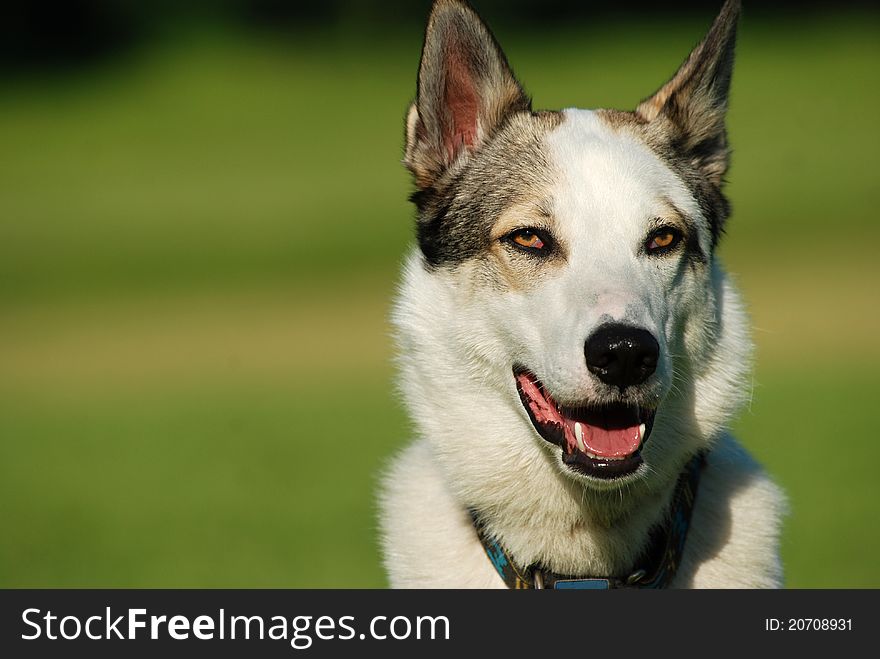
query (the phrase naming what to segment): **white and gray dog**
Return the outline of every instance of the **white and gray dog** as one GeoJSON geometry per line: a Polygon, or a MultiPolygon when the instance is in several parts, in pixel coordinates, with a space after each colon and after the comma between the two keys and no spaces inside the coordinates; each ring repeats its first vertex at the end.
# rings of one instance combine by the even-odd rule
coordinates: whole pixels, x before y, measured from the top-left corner
{"type": "Polygon", "coordinates": [[[751,342],[744,307],[715,255],[730,210],[722,190],[729,157],[725,120],[740,2],[728,0],[708,33],[667,83],[632,111],[592,110],[535,111],[486,25],[464,1],[437,0],[430,15],[420,65],[417,94],[406,121],[405,163],[415,177],[418,246],[408,258],[393,318],[400,352],[401,388],[419,437],[396,457],[383,477],[381,524],[386,566],[392,587],[567,588],[652,587],[776,587],[783,582],[777,542],[785,497],[725,428],[748,395],[751,342]]]}

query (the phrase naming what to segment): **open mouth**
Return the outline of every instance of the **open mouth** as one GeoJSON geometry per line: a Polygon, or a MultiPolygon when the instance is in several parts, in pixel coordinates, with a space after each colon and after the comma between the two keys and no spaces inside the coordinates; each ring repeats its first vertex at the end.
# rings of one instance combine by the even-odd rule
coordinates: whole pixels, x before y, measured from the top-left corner
{"type": "Polygon", "coordinates": [[[640,452],[651,431],[656,410],[644,408],[634,404],[617,403],[571,407],[558,405],[536,377],[524,368],[514,368],[514,375],[519,396],[535,428],[543,439],[562,448],[564,464],[572,470],[595,478],[606,479],[618,478],[635,472],[643,462],[640,452]]]}

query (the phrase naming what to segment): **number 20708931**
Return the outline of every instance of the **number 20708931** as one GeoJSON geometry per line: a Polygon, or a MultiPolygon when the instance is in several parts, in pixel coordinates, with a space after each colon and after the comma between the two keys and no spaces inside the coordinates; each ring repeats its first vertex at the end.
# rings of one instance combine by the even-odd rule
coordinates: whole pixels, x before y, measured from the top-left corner
{"type": "Polygon", "coordinates": [[[787,618],[783,619],[775,618],[765,618],[765,631],[852,631],[852,618],[787,618]]]}

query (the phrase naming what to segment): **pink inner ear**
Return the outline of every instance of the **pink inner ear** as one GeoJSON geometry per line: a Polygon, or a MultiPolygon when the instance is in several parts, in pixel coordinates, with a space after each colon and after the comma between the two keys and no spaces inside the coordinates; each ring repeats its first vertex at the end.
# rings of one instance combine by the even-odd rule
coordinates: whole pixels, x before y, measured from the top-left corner
{"type": "Polygon", "coordinates": [[[477,126],[479,111],[479,100],[473,75],[467,62],[453,47],[447,59],[445,83],[445,103],[448,113],[448,123],[444,131],[444,146],[450,163],[454,160],[464,146],[473,147],[477,139],[477,126]]]}

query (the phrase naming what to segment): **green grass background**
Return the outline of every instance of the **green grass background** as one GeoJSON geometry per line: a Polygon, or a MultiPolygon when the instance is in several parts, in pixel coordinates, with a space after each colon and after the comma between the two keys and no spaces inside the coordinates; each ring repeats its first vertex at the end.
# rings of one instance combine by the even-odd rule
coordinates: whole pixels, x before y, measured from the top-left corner
{"type": "MultiPolygon", "coordinates": [[[[413,93],[421,33],[370,28],[356,34],[330,31],[281,37],[195,29],[83,73],[4,81],[0,87],[0,534],[0,586],[273,587],[384,586],[376,540],[375,485],[383,462],[410,438],[409,422],[394,393],[387,315],[401,258],[411,241],[413,212],[406,200],[410,182],[400,163],[404,110],[413,93]]],[[[729,189],[735,211],[721,252],[751,307],[758,349],[752,401],[735,430],[790,494],[783,546],[788,584],[794,587],[880,587],[876,420],[880,342],[876,219],[880,32],[874,13],[744,20],[729,119],[735,154],[729,189]]],[[[706,27],[703,22],[583,25],[528,34],[500,29],[498,35],[538,107],[632,107],[667,78],[706,27]]]]}

